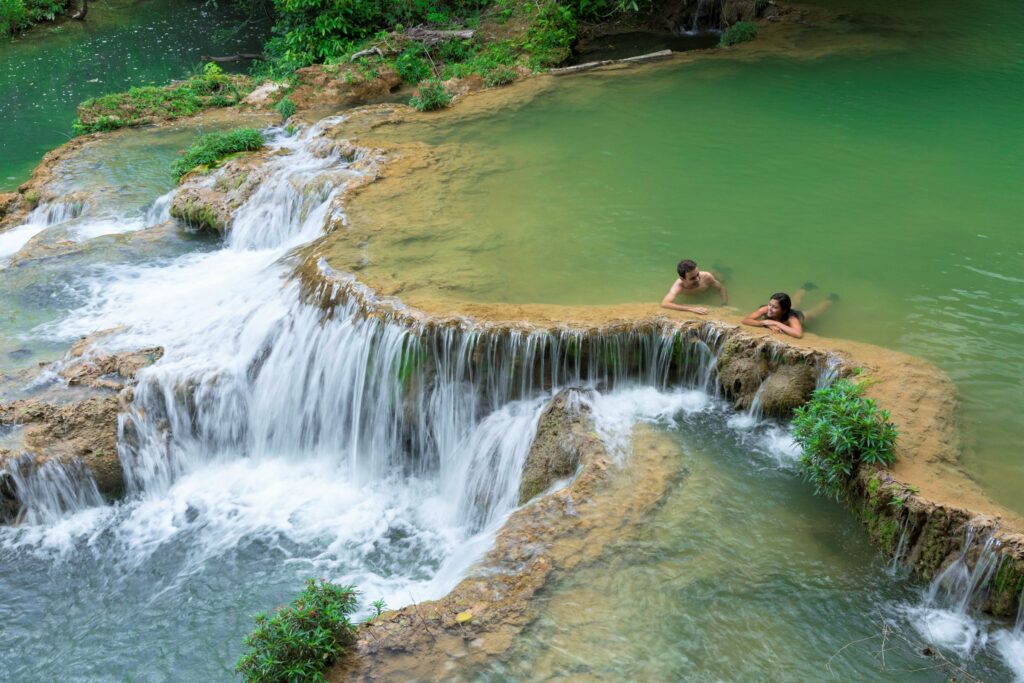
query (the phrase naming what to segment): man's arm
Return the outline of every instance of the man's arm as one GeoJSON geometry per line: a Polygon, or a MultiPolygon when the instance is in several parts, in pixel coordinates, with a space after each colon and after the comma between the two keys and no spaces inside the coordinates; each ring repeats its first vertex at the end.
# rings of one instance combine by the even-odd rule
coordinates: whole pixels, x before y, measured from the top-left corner
{"type": "Polygon", "coordinates": [[[703,315],[707,313],[707,308],[699,306],[683,306],[674,303],[675,298],[681,293],[682,289],[681,283],[677,280],[672,286],[661,302],[661,307],[667,309],[685,312],[689,312],[703,315]]]}
{"type": "Polygon", "coordinates": [[[724,306],[728,304],[728,293],[726,287],[718,280],[713,275],[709,274],[710,280],[710,284],[718,290],[721,300],[721,305],[724,306]]]}

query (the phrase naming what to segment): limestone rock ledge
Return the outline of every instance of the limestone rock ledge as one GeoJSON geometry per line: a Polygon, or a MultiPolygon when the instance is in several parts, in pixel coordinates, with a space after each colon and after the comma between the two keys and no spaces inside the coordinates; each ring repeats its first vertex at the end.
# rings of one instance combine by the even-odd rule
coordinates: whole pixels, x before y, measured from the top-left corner
{"type": "Polygon", "coordinates": [[[330,681],[453,681],[507,651],[517,634],[538,616],[532,596],[559,575],[598,557],[609,542],[619,537],[659,503],[679,473],[672,445],[648,429],[636,430],[630,467],[619,471],[595,434],[587,411],[576,411],[571,419],[564,406],[579,403],[574,389],[560,391],[542,418],[541,433],[552,427],[544,421],[568,426],[580,437],[573,442],[582,470],[570,485],[537,499],[513,513],[498,534],[493,548],[446,597],[385,613],[360,629],[354,654],[336,665],[329,675],[330,681]]]}

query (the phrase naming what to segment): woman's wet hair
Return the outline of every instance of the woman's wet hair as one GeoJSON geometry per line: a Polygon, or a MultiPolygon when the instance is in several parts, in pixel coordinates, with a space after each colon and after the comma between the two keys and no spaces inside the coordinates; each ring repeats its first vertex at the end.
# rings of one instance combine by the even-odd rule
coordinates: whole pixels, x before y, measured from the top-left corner
{"type": "Polygon", "coordinates": [[[783,316],[788,315],[792,309],[792,304],[790,296],[785,293],[780,292],[771,295],[770,300],[774,300],[778,302],[783,316]]]}
{"type": "Polygon", "coordinates": [[[688,259],[686,259],[679,262],[677,266],[677,272],[680,278],[684,277],[686,273],[697,268],[697,265],[695,261],[688,259]]]}

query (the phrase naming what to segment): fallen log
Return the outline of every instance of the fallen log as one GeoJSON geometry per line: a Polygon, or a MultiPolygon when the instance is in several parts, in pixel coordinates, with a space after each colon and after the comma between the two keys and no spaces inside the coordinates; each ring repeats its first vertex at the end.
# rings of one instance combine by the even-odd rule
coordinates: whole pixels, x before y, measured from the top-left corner
{"type": "Polygon", "coordinates": [[[420,26],[407,29],[404,34],[407,39],[422,42],[429,45],[456,39],[466,40],[474,38],[475,31],[470,29],[460,30],[442,30],[430,29],[420,26]]]}
{"type": "Polygon", "coordinates": [[[360,58],[375,54],[383,59],[384,55],[380,48],[376,46],[371,47],[371,48],[359,51],[353,54],[350,61],[353,62],[360,58]]]}
{"type": "Polygon", "coordinates": [[[239,53],[239,54],[224,56],[201,56],[200,61],[205,62],[223,63],[239,61],[246,59],[260,60],[264,60],[268,59],[265,55],[257,53],[239,53]]]}
{"type": "Polygon", "coordinates": [[[661,51],[642,55],[619,59],[595,61],[582,64],[548,70],[548,73],[555,75],[562,75],[572,73],[576,73],[610,65],[636,63],[660,60],[669,58],[673,55],[672,50],[667,49],[661,51]]]}

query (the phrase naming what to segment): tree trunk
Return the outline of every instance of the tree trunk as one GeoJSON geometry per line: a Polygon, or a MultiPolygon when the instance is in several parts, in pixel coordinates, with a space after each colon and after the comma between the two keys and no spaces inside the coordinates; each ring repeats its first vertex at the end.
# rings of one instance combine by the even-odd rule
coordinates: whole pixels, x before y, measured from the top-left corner
{"type": "Polygon", "coordinates": [[[84,21],[88,10],[88,0],[81,0],[81,6],[77,12],[70,18],[77,20],[84,21]]]}

